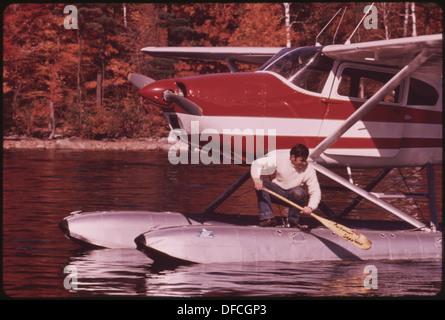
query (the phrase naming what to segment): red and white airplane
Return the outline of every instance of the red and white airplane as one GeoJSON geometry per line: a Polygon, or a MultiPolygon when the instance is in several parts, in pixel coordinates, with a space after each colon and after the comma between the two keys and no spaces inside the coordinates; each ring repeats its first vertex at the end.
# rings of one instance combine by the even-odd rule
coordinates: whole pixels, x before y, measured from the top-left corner
{"type": "MultiPolygon", "coordinates": [[[[374,168],[417,167],[427,165],[428,177],[433,177],[433,165],[442,165],[442,34],[406,38],[359,43],[295,48],[243,48],[148,47],[141,50],[153,56],[205,60],[222,60],[228,63],[231,73],[203,75],[157,81],[138,74],[131,74],[128,79],[140,89],[139,94],[150,102],[161,107],[171,129],[181,129],[186,135],[185,140],[194,148],[204,148],[209,140],[191,136],[197,133],[216,134],[221,141],[234,141],[236,133],[243,135],[246,142],[240,147],[230,142],[230,156],[233,161],[241,159],[245,162],[275,149],[287,149],[298,143],[304,143],[310,150],[310,159],[316,170],[418,228],[428,228],[425,224],[385,202],[366,188],[361,188],[331,171],[331,167],[374,168]],[[262,65],[256,72],[237,72],[236,62],[262,65]],[[247,146],[249,137],[256,141],[255,147],[247,146]],[[267,133],[273,133],[274,139],[268,140],[267,133]]],[[[435,194],[430,189],[430,208],[435,212],[435,194]]],[[[227,157],[227,151],[221,142],[221,154],[227,157]]],[[[437,225],[437,214],[433,213],[432,222],[437,225]]],[[[431,179],[429,185],[431,189],[435,182],[431,179]]]]}

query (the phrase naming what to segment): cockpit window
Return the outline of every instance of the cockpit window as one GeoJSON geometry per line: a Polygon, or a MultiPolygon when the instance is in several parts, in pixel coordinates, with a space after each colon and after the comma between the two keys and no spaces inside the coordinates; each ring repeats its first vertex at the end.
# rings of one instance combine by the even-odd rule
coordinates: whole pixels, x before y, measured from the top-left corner
{"type": "Polygon", "coordinates": [[[321,48],[307,47],[309,48],[300,48],[291,50],[285,49],[272,59],[263,67],[260,70],[270,71],[279,74],[301,88],[317,93],[321,93],[331,70],[333,64],[333,60],[328,58],[321,53],[321,48]]]}

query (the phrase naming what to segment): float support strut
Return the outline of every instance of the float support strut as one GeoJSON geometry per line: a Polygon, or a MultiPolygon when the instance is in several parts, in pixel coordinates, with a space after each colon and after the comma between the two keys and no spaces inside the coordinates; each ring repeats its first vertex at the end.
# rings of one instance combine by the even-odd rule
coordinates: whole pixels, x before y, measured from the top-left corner
{"type": "Polygon", "coordinates": [[[250,178],[250,166],[249,169],[241,176],[228,188],[222,193],[210,204],[207,207],[202,213],[203,214],[209,213],[212,212],[219,206],[229,197],[244,183],[250,178]]]}
{"type": "Polygon", "coordinates": [[[430,215],[430,220],[433,225],[436,229],[437,231],[438,227],[437,206],[436,201],[437,201],[435,189],[434,174],[434,169],[433,167],[430,163],[426,165],[427,170],[428,190],[429,207],[430,215]]]}

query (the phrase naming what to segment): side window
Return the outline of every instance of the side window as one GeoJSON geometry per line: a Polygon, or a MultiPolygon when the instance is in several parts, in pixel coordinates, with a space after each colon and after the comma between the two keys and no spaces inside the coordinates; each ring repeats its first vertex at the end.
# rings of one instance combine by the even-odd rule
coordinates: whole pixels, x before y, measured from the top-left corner
{"type": "Polygon", "coordinates": [[[414,78],[410,78],[410,83],[408,95],[408,100],[407,105],[416,105],[435,106],[439,98],[439,94],[435,88],[423,81],[414,78]]]}
{"type": "MultiPolygon", "coordinates": [[[[352,68],[344,68],[337,91],[338,95],[362,99],[369,99],[393,77],[393,74],[383,72],[352,68]]],[[[400,85],[396,89],[391,92],[384,98],[384,102],[391,103],[398,103],[401,99],[401,94],[400,85]]]]}

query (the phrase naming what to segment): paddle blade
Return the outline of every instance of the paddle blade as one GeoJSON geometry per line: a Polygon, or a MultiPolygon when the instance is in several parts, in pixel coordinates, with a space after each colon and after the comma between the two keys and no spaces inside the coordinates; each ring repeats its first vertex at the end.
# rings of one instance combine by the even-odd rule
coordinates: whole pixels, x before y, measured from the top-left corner
{"type": "MultiPolygon", "coordinates": [[[[371,248],[372,244],[370,240],[365,236],[347,227],[324,218],[320,217],[312,212],[310,215],[315,218],[332,231],[344,239],[350,242],[356,246],[361,249],[367,250],[367,249],[371,248]]],[[[297,204],[268,189],[264,187],[262,189],[271,194],[289,204],[303,211],[303,208],[297,204]]]]}
{"type": "Polygon", "coordinates": [[[371,249],[372,243],[367,237],[362,234],[358,233],[358,232],[338,223],[332,221],[318,216],[312,213],[311,215],[332,231],[338,235],[342,238],[350,242],[357,247],[361,249],[366,250],[371,249]]]}

